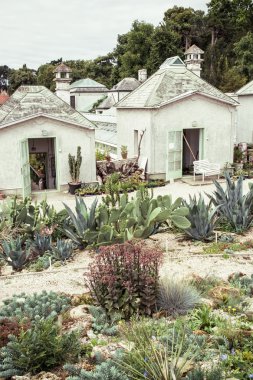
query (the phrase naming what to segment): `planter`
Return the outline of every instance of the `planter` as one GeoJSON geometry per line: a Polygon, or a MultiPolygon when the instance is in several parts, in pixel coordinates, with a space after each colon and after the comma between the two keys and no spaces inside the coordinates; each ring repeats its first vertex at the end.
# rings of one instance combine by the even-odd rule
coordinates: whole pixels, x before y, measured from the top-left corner
{"type": "Polygon", "coordinates": [[[122,159],[127,159],[127,153],[121,153],[122,159]]]}
{"type": "Polygon", "coordinates": [[[242,170],[243,168],[243,163],[235,163],[234,165],[235,167],[236,172],[238,170],[242,170]]]}
{"type": "Polygon", "coordinates": [[[76,190],[81,188],[81,182],[79,183],[68,183],[69,187],[69,193],[73,195],[75,195],[75,192],[76,190]]]}

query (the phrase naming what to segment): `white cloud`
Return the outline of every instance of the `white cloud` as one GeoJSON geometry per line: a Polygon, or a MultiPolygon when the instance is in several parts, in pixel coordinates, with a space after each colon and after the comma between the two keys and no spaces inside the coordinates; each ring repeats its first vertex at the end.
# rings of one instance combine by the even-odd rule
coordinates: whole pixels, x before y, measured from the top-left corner
{"type": "Polygon", "coordinates": [[[90,1],[82,0],[9,0],[1,3],[1,13],[0,34],[1,38],[0,65],[6,64],[11,67],[21,67],[25,62],[29,67],[36,68],[42,64],[61,57],[65,59],[90,59],[109,53],[116,46],[117,36],[130,30],[132,22],[136,19],[152,23],[156,26],[162,20],[164,12],[169,8],[175,5],[189,7],[206,10],[205,0],[132,0],[96,0],[90,1]]]}

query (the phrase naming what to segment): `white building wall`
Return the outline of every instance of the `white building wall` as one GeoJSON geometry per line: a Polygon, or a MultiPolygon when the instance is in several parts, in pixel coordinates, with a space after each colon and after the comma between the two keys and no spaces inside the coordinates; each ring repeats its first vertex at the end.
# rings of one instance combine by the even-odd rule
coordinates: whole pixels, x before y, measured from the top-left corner
{"type": "Polygon", "coordinates": [[[204,153],[203,158],[208,159],[212,162],[219,163],[223,166],[227,162],[232,162],[233,158],[233,147],[235,139],[235,108],[227,104],[213,100],[203,96],[195,95],[183,100],[169,104],[161,108],[149,110],[117,109],[118,121],[118,148],[121,145],[130,145],[130,157],[132,156],[133,150],[133,137],[135,129],[146,129],[147,133],[142,145],[142,151],[148,158],[148,174],[165,178],[168,140],[168,131],[178,130],[178,131],[189,128],[199,128],[204,129],[204,134],[203,149],[204,153]]]}
{"type": "Polygon", "coordinates": [[[155,172],[161,172],[165,173],[166,169],[166,153],[168,141],[168,131],[199,128],[203,130],[203,159],[207,159],[211,162],[220,163],[222,167],[227,162],[233,162],[233,150],[235,135],[235,108],[226,104],[199,95],[195,95],[182,101],[173,103],[162,108],[158,111],[154,111],[153,126],[153,150],[153,154],[155,165],[155,172]]]}
{"type": "Polygon", "coordinates": [[[249,143],[253,143],[253,95],[238,95],[238,100],[240,104],[237,108],[238,121],[237,122],[237,132],[236,141],[237,143],[244,142],[249,143]]]}
{"type": "Polygon", "coordinates": [[[128,146],[128,157],[131,158],[135,156],[135,135],[134,130],[138,131],[138,135],[139,139],[144,130],[144,135],[142,140],[141,149],[141,156],[148,158],[148,162],[150,162],[151,142],[151,136],[150,132],[151,122],[151,112],[147,110],[135,110],[117,109],[117,127],[118,149],[118,157],[121,157],[120,149],[122,144],[128,146]]]}
{"type": "Polygon", "coordinates": [[[22,184],[20,142],[29,138],[56,137],[56,168],[58,176],[58,186],[63,187],[71,180],[69,172],[68,159],[68,154],[76,155],[77,146],[81,146],[81,151],[83,160],[80,172],[80,179],[85,182],[90,182],[95,181],[96,177],[95,152],[95,135],[94,130],[90,130],[80,127],[76,127],[67,123],[50,119],[45,117],[37,117],[31,120],[22,122],[9,127],[0,129],[0,149],[1,153],[0,158],[0,189],[9,190],[21,192],[22,188],[22,184]],[[42,130],[47,131],[47,136],[42,136],[42,130]]]}
{"type": "Polygon", "coordinates": [[[80,112],[89,112],[93,107],[93,106],[98,100],[103,99],[107,96],[106,95],[105,93],[97,93],[99,92],[93,93],[72,93],[72,92],[68,95],[73,96],[75,96],[75,109],[80,112]]]}

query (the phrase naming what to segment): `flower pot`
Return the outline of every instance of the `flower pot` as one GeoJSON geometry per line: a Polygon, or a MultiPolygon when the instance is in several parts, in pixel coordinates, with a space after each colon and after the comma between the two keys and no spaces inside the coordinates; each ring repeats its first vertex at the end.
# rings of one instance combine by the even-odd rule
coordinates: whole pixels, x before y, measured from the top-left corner
{"type": "Polygon", "coordinates": [[[121,153],[122,159],[127,159],[127,152],[125,153],[121,153]]]}
{"type": "Polygon", "coordinates": [[[76,190],[81,188],[81,182],[79,183],[68,183],[69,187],[69,193],[73,195],[75,195],[75,192],[76,190]]]}
{"type": "Polygon", "coordinates": [[[243,163],[236,163],[234,164],[235,168],[236,171],[244,169],[243,168],[243,163]]]}

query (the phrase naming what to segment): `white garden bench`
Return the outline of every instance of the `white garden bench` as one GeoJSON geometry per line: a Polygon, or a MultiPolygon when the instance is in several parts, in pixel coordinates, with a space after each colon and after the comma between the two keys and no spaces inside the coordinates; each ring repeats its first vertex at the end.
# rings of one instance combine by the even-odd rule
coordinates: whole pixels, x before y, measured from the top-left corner
{"type": "Polygon", "coordinates": [[[195,161],[193,162],[194,170],[194,182],[195,180],[195,175],[197,174],[201,174],[202,176],[202,181],[204,182],[206,176],[218,175],[218,180],[219,178],[221,170],[220,165],[221,164],[211,163],[207,160],[198,160],[200,161],[195,161]]]}

